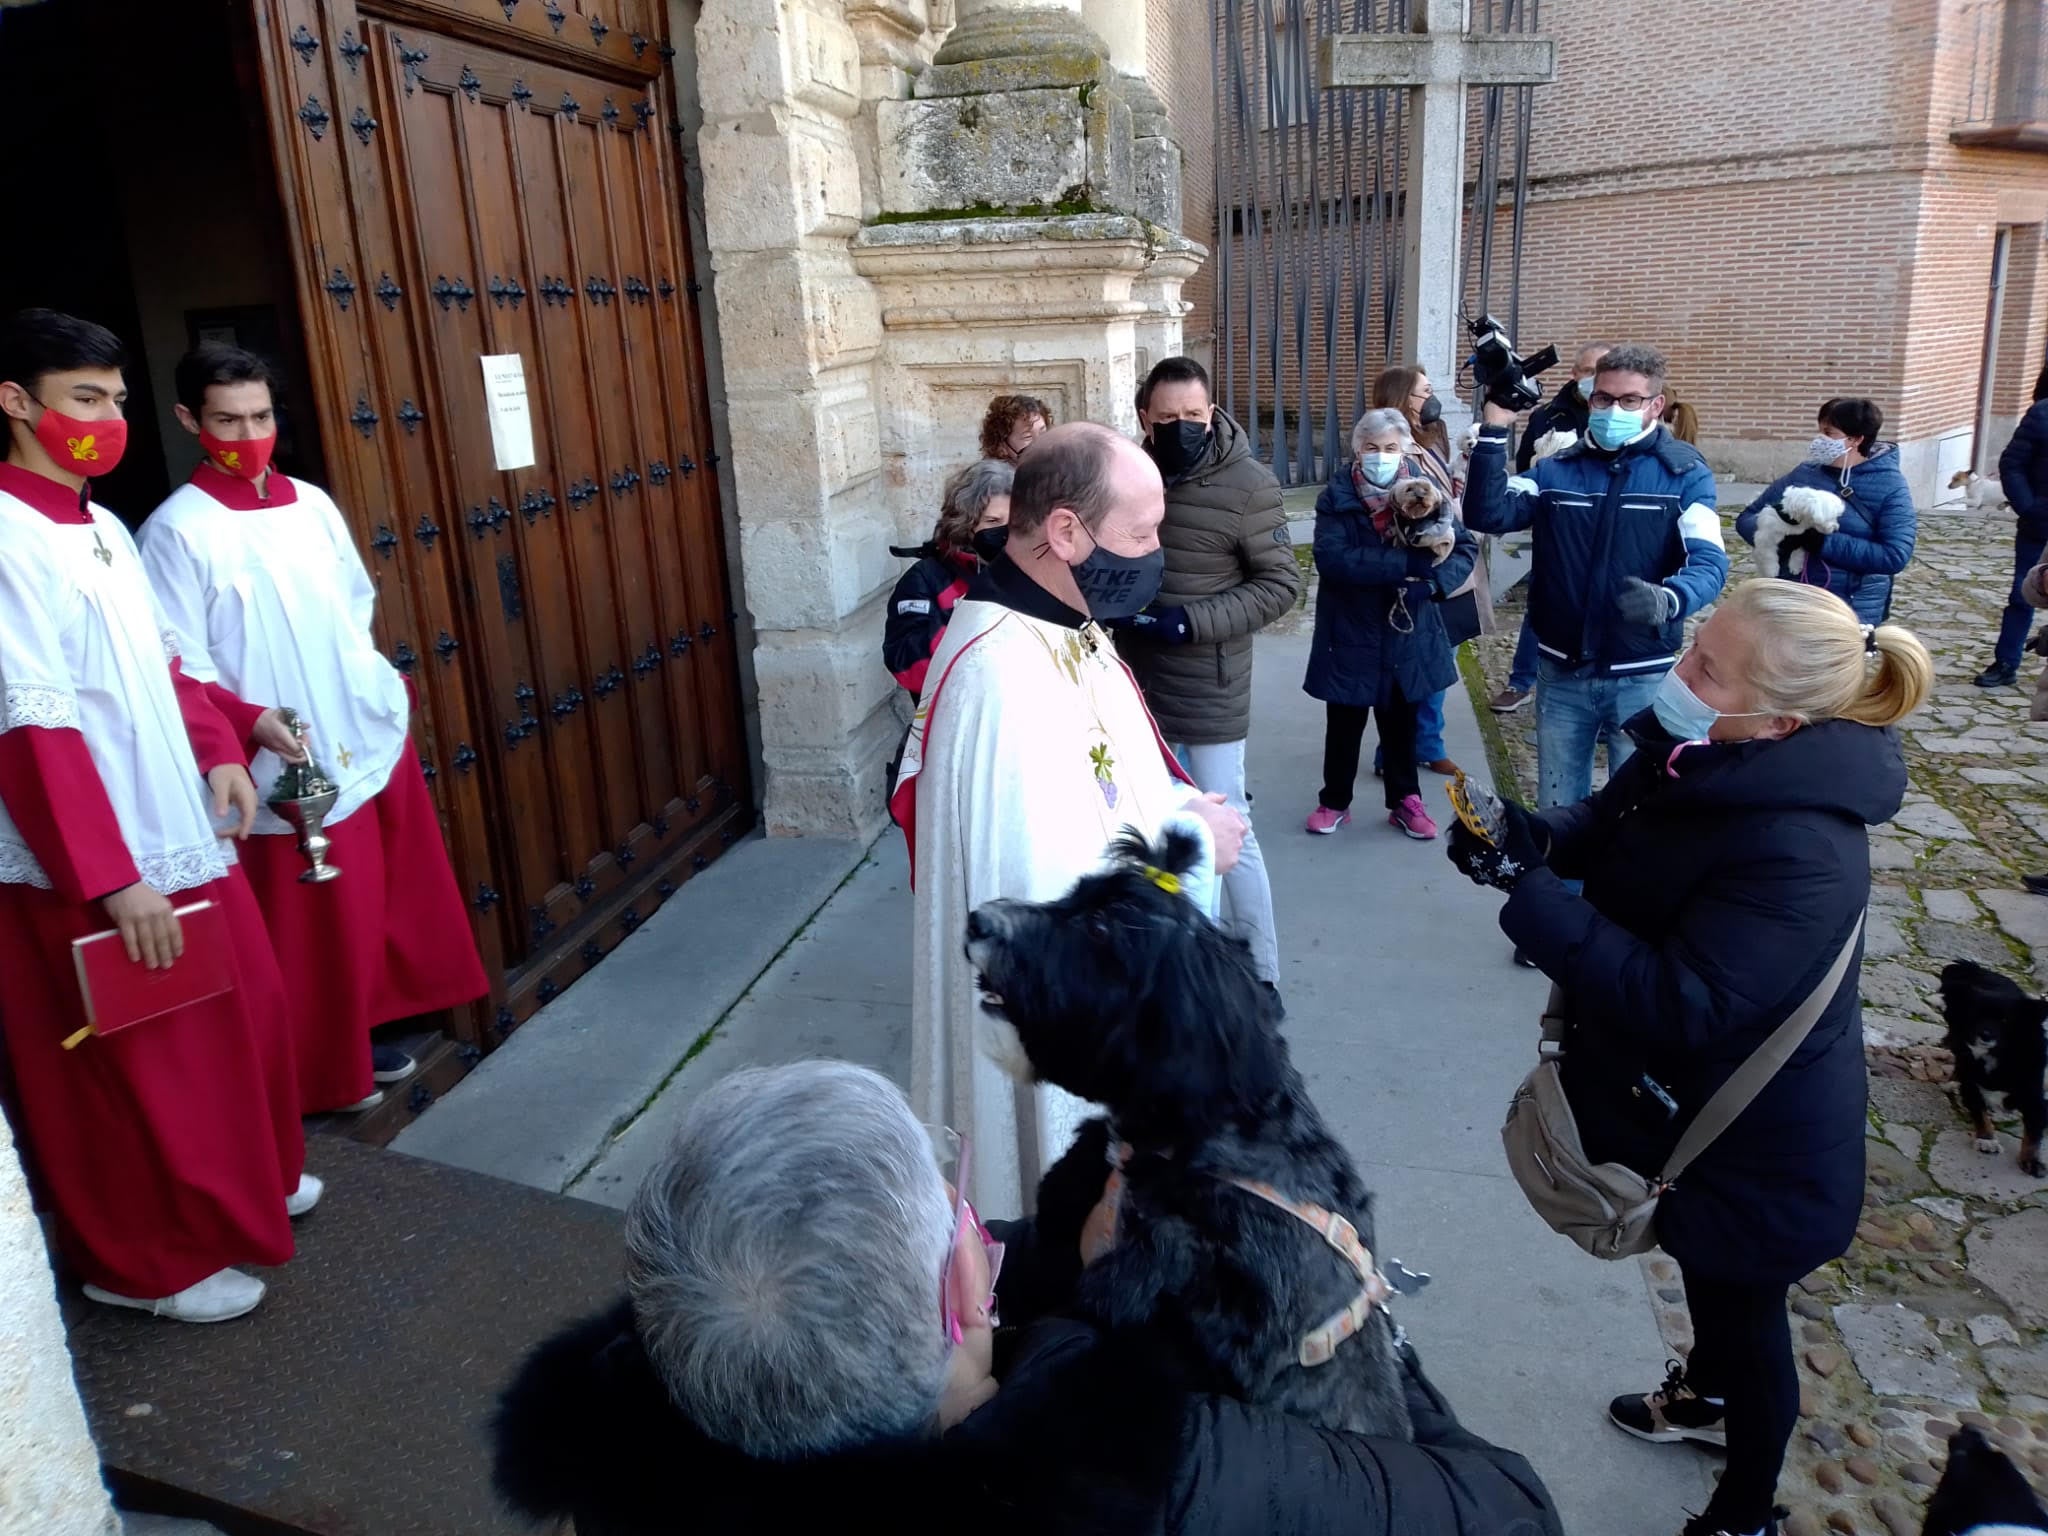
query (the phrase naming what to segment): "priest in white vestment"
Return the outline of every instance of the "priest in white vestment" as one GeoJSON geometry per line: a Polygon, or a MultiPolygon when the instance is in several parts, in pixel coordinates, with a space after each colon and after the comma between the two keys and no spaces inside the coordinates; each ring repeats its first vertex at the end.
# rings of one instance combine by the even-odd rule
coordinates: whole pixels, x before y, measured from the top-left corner
{"type": "Polygon", "coordinates": [[[927,676],[891,805],[910,840],[914,883],[912,1100],[924,1120],[951,1126],[973,1142],[970,1200],[985,1212],[1031,1211],[1039,1178],[1066,1149],[1089,1107],[1056,1088],[1020,1086],[984,1052],[974,970],[963,949],[967,913],[990,899],[1053,900],[1102,863],[1110,841],[1127,828],[1155,837],[1170,817],[1201,829],[1220,875],[1234,864],[1245,830],[1240,816],[1190,783],[1162,740],[1134,681],[1096,621],[1133,614],[1153,600],[1164,567],[1159,538],[1165,503],[1159,471],[1136,446],[1104,427],[1078,422],[1043,434],[1018,463],[1006,552],[982,573],[956,608],[927,676]]]}

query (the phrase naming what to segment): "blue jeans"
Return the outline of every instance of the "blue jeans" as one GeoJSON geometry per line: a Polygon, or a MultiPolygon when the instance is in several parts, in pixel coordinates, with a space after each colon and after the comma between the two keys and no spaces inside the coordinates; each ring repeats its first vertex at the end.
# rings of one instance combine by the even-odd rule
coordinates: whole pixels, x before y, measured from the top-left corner
{"type": "Polygon", "coordinates": [[[1269,879],[1252,823],[1249,793],[1246,787],[1246,741],[1209,745],[1169,744],[1175,756],[1203,791],[1224,794],[1227,804],[1245,817],[1247,830],[1236,866],[1221,877],[1223,926],[1248,941],[1259,977],[1277,984],[1279,979],[1276,923],[1269,879]]]}
{"type": "Polygon", "coordinates": [[[1994,654],[1997,664],[2016,671],[2021,663],[2025,645],[2030,633],[2034,610],[2021,597],[2021,585],[2028,572],[2041,561],[2048,542],[2041,532],[2022,526],[2016,531],[2014,542],[2014,577],[2008,600],[2003,612],[1994,654]]]}
{"type": "Polygon", "coordinates": [[[1506,686],[1513,691],[1525,693],[1534,689],[1538,676],[1539,650],[1531,621],[1525,613],[1506,686]]]}
{"type": "Polygon", "coordinates": [[[1645,675],[1606,676],[1589,667],[1570,669],[1543,656],[1538,669],[1537,721],[1540,808],[1575,804],[1591,795],[1594,751],[1599,740],[1606,740],[1610,776],[1633,754],[1634,745],[1622,729],[1624,723],[1651,704],[1663,676],[1662,670],[1645,675]]]}
{"type": "MultiPolygon", "coordinates": [[[[1439,690],[1420,701],[1416,706],[1415,745],[1415,760],[1418,765],[1425,765],[1446,758],[1444,702],[1447,690],[1439,690]]],[[[1384,774],[1384,749],[1382,745],[1374,750],[1374,772],[1384,774]]]]}

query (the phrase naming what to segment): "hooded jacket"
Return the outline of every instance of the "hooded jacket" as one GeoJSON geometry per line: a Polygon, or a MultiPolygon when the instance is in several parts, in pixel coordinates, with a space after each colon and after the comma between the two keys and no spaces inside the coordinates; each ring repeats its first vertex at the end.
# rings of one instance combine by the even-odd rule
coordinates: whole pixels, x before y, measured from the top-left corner
{"type": "Polygon", "coordinates": [[[1484,426],[1470,456],[1463,511],[1467,525],[1476,532],[1502,535],[1533,528],[1533,561],[1529,583],[1529,619],[1541,653],[1559,666],[1613,676],[1645,675],[1669,670],[1682,643],[1684,620],[1717,598],[1729,572],[1711,471],[1699,453],[1659,424],[1611,454],[1582,441],[1534,464],[1526,475],[1507,475],[1506,427],[1484,426]],[[1631,577],[1664,587],[1679,599],[1675,615],[1660,626],[1629,622],[1616,606],[1631,577]]]}
{"type": "Polygon", "coordinates": [[[1407,1391],[1416,1444],[1341,1434],[1231,1400],[1185,1393],[1136,1338],[1109,1339],[1057,1316],[1000,1337],[998,1395],[943,1438],[892,1443],[789,1463],[760,1462],[704,1437],[670,1402],[634,1332],[630,1304],[623,1302],[552,1337],[531,1356],[505,1395],[493,1427],[496,1486],[519,1511],[538,1520],[573,1515],[577,1536],[676,1536],[681,1533],[947,1529],[968,1520],[980,1536],[1243,1536],[1418,1536],[1559,1536],[1548,1493],[1525,1461],[1464,1431],[1407,1352],[1407,1391]]]}
{"type": "Polygon", "coordinates": [[[980,563],[972,551],[944,553],[932,542],[913,549],[891,548],[892,555],[915,558],[917,562],[902,574],[891,594],[884,628],[883,659],[892,676],[917,700],[921,695],[931,658],[936,653],[955,605],[966,593],[980,563]]]}
{"type": "MultiPolygon", "coordinates": [[[[1548,864],[1521,878],[1501,914],[1501,929],[1565,991],[1569,1027],[1562,1075],[1589,1155],[1655,1176],[1690,1118],[1821,981],[1870,896],[1868,830],[1897,813],[1908,781],[1897,733],[1838,720],[1806,726],[1776,741],[1676,745],[1647,712],[1628,725],[1641,749],[1594,798],[1541,813],[1554,838],[1548,864]],[[1671,1119],[1635,1090],[1646,1074],[1678,1103],[1671,1119]],[[1582,898],[1565,888],[1567,878],[1584,879],[1582,898]]],[[[1856,965],[1798,1051],[1735,1123],[1692,1164],[1658,1205],[1659,1242],[1690,1272],[1753,1284],[1790,1283],[1847,1250],[1859,1217],[1863,1190],[1866,1083],[1856,965]]]]}
{"type": "Polygon", "coordinates": [[[1220,407],[1212,413],[1212,437],[1205,456],[1184,478],[1165,486],[1166,512],[1161,534],[1166,566],[1156,606],[1184,608],[1191,631],[1188,642],[1173,646],[1124,627],[1116,631],[1118,650],[1132,670],[1167,742],[1205,746],[1240,741],[1249,736],[1253,635],[1294,606],[1301,584],[1278,484],[1271,471],[1251,455],[1246,432],[1220,407]]]}
{"type": "Polygon", "coordinates": [[[1736,530],[1744,540],[1754,546],[1758,517],[1764,506],[1780,506],[1786,489],[1797,485],[1822,490],[1843,499],[1844,510],[1839,530],[1825,536],[1819,557],[1828,568],[1827,588],[1843,598],[1865,624],[1883,623],[1890,609],[1894,577],[1910,562],[1917,538],[1917,514],[1910,488],[1901,471],[1895,444],[1879,444],[1875,455],[1851,468],[1803,463],[1773,483],[1737,517],[1736,530]]]}

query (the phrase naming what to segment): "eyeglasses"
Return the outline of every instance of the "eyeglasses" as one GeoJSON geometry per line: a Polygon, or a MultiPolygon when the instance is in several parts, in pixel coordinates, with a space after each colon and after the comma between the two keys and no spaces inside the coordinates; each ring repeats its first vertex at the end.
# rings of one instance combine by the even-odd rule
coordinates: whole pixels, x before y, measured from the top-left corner
{"type": "Polygon", "coordinates": [[[948,1127],[925,1125],[941,1175],[953,1191],[954,1205],[949,1242],[939,1281],[942,1321],[945,1338],[955,1346],[964,1341],[964,1329],[953,1304],[952,1271],[961,1240],[971,1223],[988,1256],[990,1293],[987,1305],[989,1326],[998,1326],[994,1291],[1005,1248],[979,1220],[966,1195],[971,1167],[971,1145],[969,1139],[948,1127]]]}
{"type": "Polygon", "coordinates": [[[1590,406],[1595,409],[1608,409],[1616,407],[1631,411],[1643,410],[1658,395],[1631,394],[1620,396],[1596,389],[1588,398],[1590,406]]]}

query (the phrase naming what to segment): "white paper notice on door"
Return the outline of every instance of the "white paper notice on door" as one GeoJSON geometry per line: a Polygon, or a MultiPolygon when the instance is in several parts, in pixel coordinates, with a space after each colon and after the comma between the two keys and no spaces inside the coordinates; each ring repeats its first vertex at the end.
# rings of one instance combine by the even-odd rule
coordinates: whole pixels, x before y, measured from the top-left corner
{"type": "Polygon", "coordinates": [[[530,467],[535,463],[533,433],[522,356],[518,353],[481,356],[487,410],[496,469],[506,471],[530,467]]]}

